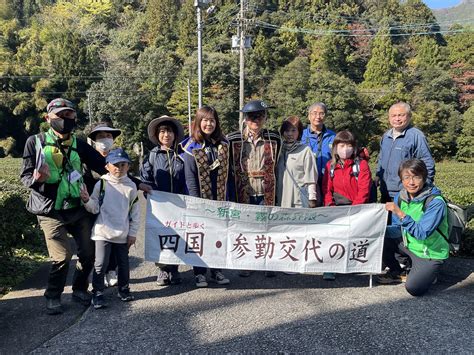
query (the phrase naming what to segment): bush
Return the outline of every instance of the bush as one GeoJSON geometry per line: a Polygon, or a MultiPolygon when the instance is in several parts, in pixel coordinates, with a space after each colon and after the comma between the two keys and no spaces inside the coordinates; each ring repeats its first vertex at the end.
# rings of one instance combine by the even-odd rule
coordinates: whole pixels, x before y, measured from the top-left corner
{"type": "Polygon", "coordinates": [[[8,138],[0,140],[0,157],[4,157],[10,155],[13,151],[16,142],[14,138],[10,137],[8,137],[8,138]]]}
{"type": "Polygon", "coordinates": [[[42,244],[42,240],[36,217],[28,212],[25,207],[29,193],[28,189],[22,186],[19,180],[19,165],[22,159],[15,159],[5,158],[1,160],[2,169],[5,173],[4,178],[0,179],[0,254],[5,255],[13,255],[14,248],[37,248],[42,244]]]}

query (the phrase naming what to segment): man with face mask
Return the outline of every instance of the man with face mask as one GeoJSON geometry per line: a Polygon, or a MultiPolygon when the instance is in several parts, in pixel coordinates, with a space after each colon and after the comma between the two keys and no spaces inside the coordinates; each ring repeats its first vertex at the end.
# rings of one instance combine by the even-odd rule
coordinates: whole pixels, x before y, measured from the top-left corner
{"type": "Polygon", "coordinates": [[[90,304],[91,296],[88,290],[88,277],[92,269],[94,260],[94,245],[90,238],[92,225],[92,220],[82,205],[80,197],[80,192],[83,182],[83,163],[98,174],[105,174],[105,158],[85,142],[77,138],[72,132],[76,124],[77,115],[73,103],[65,99],[58,98],[51,101],[47,106],[47,113],[45,117],[50,126],[49,131],[29,137],[25,145],[20,177],[24,185],[31,189],[26,209],[37,216],[40,226],[44,233],[49,255],[52,261],[45,297],[47,301],[47,313],[52,314],[62,313],[61,296],[63,292],[73,251],[67,233],[73,236],[77,246],[78,259],[72,285],[74,300],[86,305],[90,304]]]}

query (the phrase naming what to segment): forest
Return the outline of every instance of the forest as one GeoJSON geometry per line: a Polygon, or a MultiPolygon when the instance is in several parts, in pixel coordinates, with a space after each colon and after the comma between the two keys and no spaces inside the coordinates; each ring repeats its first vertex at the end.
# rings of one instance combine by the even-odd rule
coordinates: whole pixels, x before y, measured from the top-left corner
{"type": "MultiPolygon", "coordinates": [[[[216,106],[225,133],[237,129],[239,113],[239,52],[231,47],[240,22],[251,39],[251,46],[245,50],[245,99],[262,98],[275,107],[269,111],[268,127],[275,128],[289,115],[297,115],[306,120],[308,105],[319,100],[329,107],[327,126],[333,130],[349,129],[355,132],[361,145],[376,153],[381,135],[387,128],[387,109],[400,99],[411,104],[413,111],[413,123],[425,133],[435,158],[472,162],[474,147],[474,110],[471,105],[474,94],[474,24],[467,20],[438,22],[433,13],[421,0],[245,0],[243,18],[239,18],[240,2],[225,0],[213,0],[208,11],[202,11],[203,80],[203,103],[216,106]]],[[[151,118],[166,114],[179,118],[186,125],[188,118],[188,81],[191,89],[191,108],[194,113],[198,105],[196,9],[193,0],[0,0],[0,156],[21,156],[26,138],[45,128],[44,114],[47,103],[55,97],[68,98],[78,105],[79,132],[87,132],[88,125],[107,117],[123,130],[121,145],[129,148],[136,142],[147,144],[146,127],[151,118]]]]}

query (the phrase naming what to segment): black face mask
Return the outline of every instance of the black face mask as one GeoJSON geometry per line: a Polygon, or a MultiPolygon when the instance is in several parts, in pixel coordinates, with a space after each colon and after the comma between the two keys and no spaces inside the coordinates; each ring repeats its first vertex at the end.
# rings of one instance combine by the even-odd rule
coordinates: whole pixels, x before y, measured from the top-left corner
{"type": "Polygon", "coordinates": [[[50,125],[52,129],[61,134],[67,134],[71,132],[74,128],[76,124],[75,120],[73,119],[64,119],[60,118],[58,119],[54,119],[50,120],[50,125]]]}

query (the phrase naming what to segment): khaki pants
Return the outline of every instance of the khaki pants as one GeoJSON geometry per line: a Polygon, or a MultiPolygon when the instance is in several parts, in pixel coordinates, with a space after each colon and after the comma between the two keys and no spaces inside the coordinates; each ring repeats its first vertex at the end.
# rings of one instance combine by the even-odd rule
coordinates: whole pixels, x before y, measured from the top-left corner
{"type": "Polygon", "coordinates": [[[94,244],[91,239],[92,219],[90,215],[82,207],[68,211],[54,211],[47,216],[37,216],[40,226],[44,233],[48,252],[52,262],[48,280],[48,285],[44,295],[47,298],[59,298],[64,290],[70,262],[74,251],[72,241],[68,234],[72,235],[75,241],[77,248],[77,253],[79,260],[77,264],[73,279],[72,290],[78,290],[87,291],[89,283],[88,278],[93,267],[94,259],[94,244]]]}

